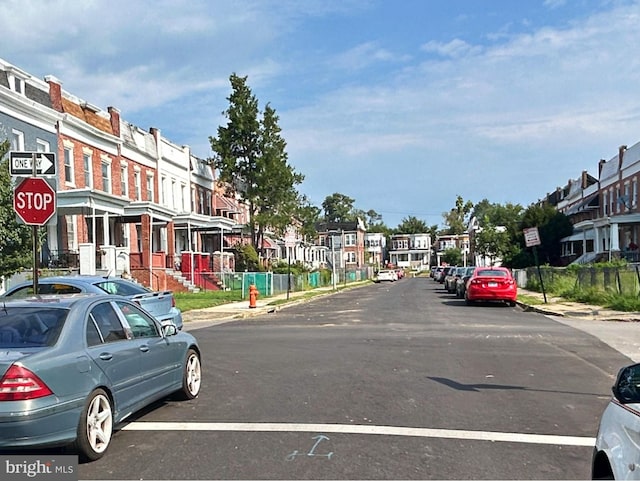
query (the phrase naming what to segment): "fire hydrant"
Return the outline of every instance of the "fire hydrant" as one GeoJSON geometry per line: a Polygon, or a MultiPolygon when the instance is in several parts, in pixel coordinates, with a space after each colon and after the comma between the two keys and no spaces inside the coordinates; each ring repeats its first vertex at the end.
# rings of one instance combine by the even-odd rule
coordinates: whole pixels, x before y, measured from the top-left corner
{"type": "Polygon", "coordinates": [[[256,308],[256,301],[259,294],[259,292],[257,288],[254,284],[251,284],[249,288],[249,307],[252,308],[256,308]]]}

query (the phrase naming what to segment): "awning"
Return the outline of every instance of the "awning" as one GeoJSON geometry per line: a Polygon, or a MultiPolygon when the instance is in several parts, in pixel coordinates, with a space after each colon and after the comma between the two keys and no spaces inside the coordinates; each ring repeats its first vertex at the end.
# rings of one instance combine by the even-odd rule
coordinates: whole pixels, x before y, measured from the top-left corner
{"type": "Polygon", "coordinates": [[[56,192],[56,206],[59,215],[91,215],[94,211],[98,216],[107,213],[119,216],[124,215],[125,207],[130,203],[127,199],[98,190],[85,188],[86,189],[78,189],[60,190],[56,192]]]}
{"type": "Polygon", "coordinates": [[[595,231],[593,230],[584,231],[575,233],[570,236],[562,238],[560,242],[567,242],[587,240],[591,240],[595,239],[595,231]]]}

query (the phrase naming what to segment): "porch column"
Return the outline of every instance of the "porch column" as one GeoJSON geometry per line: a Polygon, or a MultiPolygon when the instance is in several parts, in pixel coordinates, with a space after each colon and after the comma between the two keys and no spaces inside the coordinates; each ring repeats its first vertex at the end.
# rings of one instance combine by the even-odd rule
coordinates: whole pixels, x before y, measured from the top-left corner
{"type": "Polygon", "coordinates": [[[619,238],[619,223],[612,223],[610,227],[610,251],[615,252],[620,251],[619,238]]]}
{"type": "Polygon", "coordinates": [[[150,218],[148,214],[143,214],[141,217],[141,236],[142,258],[141,260],[143,269],[150,267],[151,249],[151,229],[150,218]]]}

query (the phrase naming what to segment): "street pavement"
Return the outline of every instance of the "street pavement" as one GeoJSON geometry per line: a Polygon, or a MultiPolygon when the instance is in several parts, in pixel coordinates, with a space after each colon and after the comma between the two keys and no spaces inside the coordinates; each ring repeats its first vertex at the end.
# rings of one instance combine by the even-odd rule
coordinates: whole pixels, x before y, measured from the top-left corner
{"type": "MultiPolygon", "coordinates": [[[[545,300],[545,296],[541,293],[519,289],[519,297],[525,296],[538,299],[535,303],[517,302],[523,310],[537,312],[551,317],[555,320],[585,332],[601,340],[635,362],[640,362],[640,312],[624,312],[611,310],[598,306],[568,301],[564,299],[547,295],[545,300]]],[[[256,307],[250,308],[248,300],[229,303],[213,307],[183,312],[184,330],[192,330],[241,319],[268,314],[280,309],[318,298],[323,295],[330,295],[334,292],[332,287],[316,289],[318,295],[310,298],[307,291],[286,293],[266,298],[257,298],[256,307]]],[[[350,289],[365,286],[370,282],[351,283],[350,289]]],[[[428,277],[424,280],[431,281],[428,277]]]]}

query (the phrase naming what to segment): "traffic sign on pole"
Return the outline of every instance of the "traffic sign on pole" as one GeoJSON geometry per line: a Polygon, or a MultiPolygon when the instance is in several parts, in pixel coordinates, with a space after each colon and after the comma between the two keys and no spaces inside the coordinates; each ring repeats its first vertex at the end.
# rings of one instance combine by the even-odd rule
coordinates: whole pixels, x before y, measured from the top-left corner
{"type": "Polygon", "coordinates": [[[14,209],[17,215],[25,224],[37,226],[44,225],[53,217],[56,212],[56,191],[44,178],[36,177],[25,178],[14,190],[14,209]]]}
{"type": "Polygon", "coordinates": [[[47,152],[26,152],[10,151],[10,175],[14,176],[25,175],[29,176],[33,175],[54,176],[56,172],[56,157],[55,153],[47,152]],[[35,171],[34,172],[33,159],[36,159],[35,171]]]}

